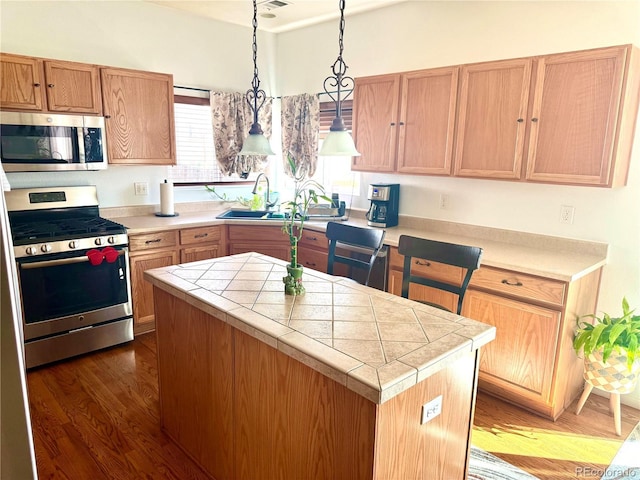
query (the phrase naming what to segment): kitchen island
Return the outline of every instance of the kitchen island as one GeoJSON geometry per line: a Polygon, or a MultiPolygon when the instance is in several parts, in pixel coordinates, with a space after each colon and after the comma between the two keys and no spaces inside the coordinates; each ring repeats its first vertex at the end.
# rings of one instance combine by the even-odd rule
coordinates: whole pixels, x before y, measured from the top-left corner
{"type": "Polygon", "coordinates": [[[301,479],[462,479],[466,477],[480,348],[495,338],[494,327],[313,270],[305,270],[304,282],[307,293],[298,297],[284,296],[282,283],[286,262],[264,255],[248,253],[145,271],[145,278],[154,285],[161,419],[163,429],[214,479],[266,478],[301,479]]]}

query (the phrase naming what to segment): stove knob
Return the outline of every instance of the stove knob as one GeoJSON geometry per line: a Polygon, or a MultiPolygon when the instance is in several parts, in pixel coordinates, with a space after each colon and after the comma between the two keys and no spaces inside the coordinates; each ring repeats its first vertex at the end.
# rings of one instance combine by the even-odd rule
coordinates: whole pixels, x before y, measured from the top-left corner
{"type": "Polygon", "coordinates": [[[94,243],[99,246],[103,244],[103,242],[102,238],[96,238],[94,243]]]}
{"type": "Polygon", "coordinates": [[[43,244],[40,248],[40,250],[44,253],[50,252],[52,249],[51,245],[49,244],[43,244]]]}
{"type": "Polygon", "coordinates": [[[26,248],[26,251],[27,255],[33,255],[37,254],[37,248],[32,246],[30,246],[26,248]]]}
{"type": "Polygon", "coordinates": [[[115,244],[116,242],[116,240],[114,236],[109,236],[107,240],[109,244],[115,244]]]}
{"type": "Polygon", "coordinates": [[[68,247],[71,249],[76,249],[77,247],[77,242],[74,240],[73,240],[69,242],[68,247]]]}

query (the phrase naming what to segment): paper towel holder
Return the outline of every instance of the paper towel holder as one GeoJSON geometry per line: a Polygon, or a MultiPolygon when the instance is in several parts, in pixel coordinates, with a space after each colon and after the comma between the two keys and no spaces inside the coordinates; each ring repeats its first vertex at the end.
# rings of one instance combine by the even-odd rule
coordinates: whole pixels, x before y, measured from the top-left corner
{"type": "MultiPolygon", "coordinates": [[[[174,211],[174,213],[165,213],[163,212],[164,208],[162,206],[163,199],[162,196],[162,190],[161,193],[161,211],[159,212],[155,212],[156,217],[175,217],[179,215],[180,214],[174,211]]],[[[173,195],[172,193],[170,202],[173,204],[173,195]]],[[[165,187],[168,183],[167,179],[164,180],[165,187]]],[[[161,184],[161,188],[163,186],[162,182],[161,184]]],[[[173,187],[172,184],[171,187],[173,187]]],[[[173,210],[173,208],[170,209],[173,210]]]]}

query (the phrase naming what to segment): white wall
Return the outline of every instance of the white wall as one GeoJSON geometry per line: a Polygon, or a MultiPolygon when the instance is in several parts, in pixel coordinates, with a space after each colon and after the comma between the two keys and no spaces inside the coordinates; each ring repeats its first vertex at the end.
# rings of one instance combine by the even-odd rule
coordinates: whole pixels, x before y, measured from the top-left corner
{"type": "MultiPolygon", "coordinates": [[[[640,46],[640,1],[511,2],[483,1],[412,1],[346,18],[344,58],[353,77],[432,67],[575,50],[630,43],[640,46]]],[[[171,73],[177,85],[240,91],[248,90],[252,74],[250,29],[224,24],[153,4],[136,1],[46,2],[1,0],[0,5],[0,50],[7,52],[171,73]]],[[[598,308],[617,315],[623,294],[640,309],[640,146],[636,139],[627,188],[610,189],[527,184],[497,181],[418,176],[363,174],[360,207],[365,207],[364,193],[368,183],[383,181],[401,182],[401,213],[410,215],[566,237],[610,243],[610,263],[605,267],[598,308]],[[560,205],[575,206],[575,222],[571,225],[559,224],[560,205]],[[440,210],[438,199],[441,192],[450,195],[450,208],[440,210]]],[[[338,53],[338,20],[278,35],[258,34],[260,79],[268,95],[320,92],[338,53]]],[[[13,187],[60,184],[97,184],[102,207],[159,203],[159,184],[166,176],[166,167],[115,167],[103,172],[28,174],[8,174],[13,187]],[[133,196],[133,183],[137,181],[149,181],[149,197],[133,196]]],[[[211,198],[202,191],[176,191],[176,202],[211,198]]],[[[640,391],[631,400],[640,408],[640,391]]]]}
{"type": "MultiPolygon", "coordinates": [[[[640,1],[503,2],[497,1],[412,1],[346,18],[343,58],[349,67],[348,74],[356,77],[467,63],[577,50],[630,43],[640,46],[640,1]]],[[[623,295],[640,310],[640,131],[636,136],[627,187],[615,189],[529,184],[502,181],[402,175],[362,174],[361,195],[353,204],[365,207],[367,184],[378,182],[397,182],[401,184],[400,213],[450,221],[610,243],[610,260],[604,270],[598,309],[619,315],[623,295]],[[575,206],[575,222],[570,225],[559,223],[560,205],[575,206]],[[449,208],[439,208],[439,194],[449,195],[449,208]]],[[[322,91],[322,84],[338,54],[338,29],[336,21],[278,35],[277,74],[281,94],[322,91]]],[[[640,408],[640,388],[632,395],[622,397],[624,402],[640,408]]]]}

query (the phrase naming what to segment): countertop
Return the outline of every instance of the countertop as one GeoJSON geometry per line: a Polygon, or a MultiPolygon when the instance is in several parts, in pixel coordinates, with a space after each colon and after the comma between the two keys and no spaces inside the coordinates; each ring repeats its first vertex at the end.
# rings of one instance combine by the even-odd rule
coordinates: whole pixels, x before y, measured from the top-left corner
{"type": "Polygon", "coordinates": [[[306,294],[299,296],[285,296],[282,279],[286,274],[286,262],[253,252],[144,271],[145,280],[282,352],[340,383],[371,401],[380,404],[408,389],[465,355],[476,350],[495,338],[495,327],[362,285],[348,279],[306,269],[303,278],[306,294]]]}
{"type": "MultiPolygon", "coordinates": [[[[400,235],[409,235],[447,242],[483,247],[482,265],[505,269],[567,282],[573,281],[605,265],[608,257],[608,245],[603,243],[454,223],[401,215],[398,226],[385,229],[385,245],[397,246],[400,235]]],[[[231,206],[222,202],[190,203],[176,205],[175,209],[180,215],[175,217],[155,217],[152,207],[136,208],[114,208],[100,210],[102,215],[126,226],[130,235],[166,230],[222,224],[268,225],[277,226],[282,225],[282,220],[220,220],[215,217],[231,206]]],[[[363,211],[351,210],[346,224],[367,227],[363,211]]],[[[325,231],[326,221],[305,221],[305,228],[318,231],[325,231]]]]}

